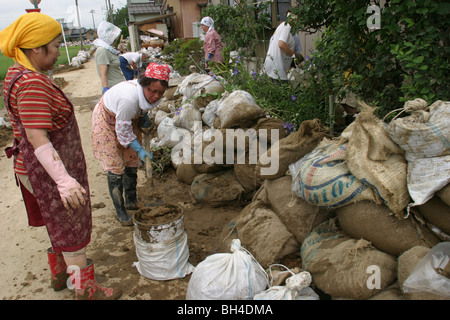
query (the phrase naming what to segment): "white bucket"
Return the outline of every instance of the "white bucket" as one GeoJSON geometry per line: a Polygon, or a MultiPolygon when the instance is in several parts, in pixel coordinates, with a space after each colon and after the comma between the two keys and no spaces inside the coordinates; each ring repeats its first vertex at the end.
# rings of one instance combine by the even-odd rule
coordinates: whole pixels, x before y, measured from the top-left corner
{"type": "Polygon", "coordinates": [[[158,206],[141,208],[133,215],[133,219],[135,227],[135,232],[138,237],[144,241],[150,243],[163,243],[178,238],[185,230],[184,223],[184,219],[181,208],[174,205],[167,204],[158,206]]]}

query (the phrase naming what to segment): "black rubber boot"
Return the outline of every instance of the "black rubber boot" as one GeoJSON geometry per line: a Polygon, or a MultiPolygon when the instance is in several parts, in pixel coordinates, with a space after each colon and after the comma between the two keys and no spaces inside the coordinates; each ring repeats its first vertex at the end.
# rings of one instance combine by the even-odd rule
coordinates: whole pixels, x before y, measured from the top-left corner
{"type": "Polygon", "coordinates": [[[122,180],[124,175],[118,175],[108,172],[107,178],[109,191],[116,211],[116,217],[123,226],[129,226],[133,225],[132,217],[128,214],[126,210],[124,205],[123,194],[123,184],[122,180]]]}
{"type": "Polygon", "coordinates": [[[125,208],[128,210],[137,210],[139,209],[137,201],[137,168],[133,167],[125,167],[123,178],[123,183],[125,198],[125,208]]]}

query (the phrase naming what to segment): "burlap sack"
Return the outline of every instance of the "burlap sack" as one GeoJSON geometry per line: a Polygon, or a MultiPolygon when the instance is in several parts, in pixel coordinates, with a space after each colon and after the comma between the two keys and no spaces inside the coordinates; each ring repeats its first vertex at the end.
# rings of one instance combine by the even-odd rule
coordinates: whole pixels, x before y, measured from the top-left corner
{"type": "Polygon", "coordinates": [[[272,264],[280,262],[280,259],[299,250],[300,246],[293,236],[273,211],[266,207],[260,202],[253,202],[242,210],[236,221],[236,226],[237,234],[243,246],[249,250],[258,262],[265,268],[269,267],[272,264]]]}
{"type": "Polygon", "coordinates": [[[402,290],[399,288],[398,283],[393,283],[395,284],[391,285],[384,290],[377,294],[371,297],[369,300],[404,300],[406,299],[403,294],[402,290]]]}
{"type": "Polygon", "coordinates": [[[187,184],[191,185],[195,177],[201,174],[202,173],[197,172],[190,163],[188,164],[180,163],[177,167],[176,171],[176,175],[179,180],[187,184]]]}
{"type": "Polygon", "coordinates": [[[272,132],[273,130],[277,131],[278,135],[278,139],[282,139],[286,137],[286,132],[284,126],[283,128],[283,123],[284,123],[281,119],[275,118],[261,118],[253,128],[258,132],[258,139],[262,139],[263,134],[260,135],[261,132],[262,134],[262,130],[267,130],[266,133],[266,141],[262,141],[261,143],[267,143],[267,147],[269,148],[271,146],[272,142],[272,132]]]}
{"type": "Polygon", "coordinates": [[[444,232],[450,235],[450,207],[437,196],[436,195],[424,204],[417,206],[417,208],[424,218],[432,224],[444,232]]]}
{"type": "Polygon", "coordinates": [[[292,133],[288,136],[274,143],[266,153],[262,155],[263,161],[259,161],[256,169],[258,174],[264,179],[275,179],[285,175],[289,168],[289,165],[297,161],[310,152],[319,144],[328,131],[328,128],[324,127],[319,120],[315,119],[316,120],[307,120],[302,123],[298,131],[292,133]],[[263,174],[261,171],[262,168],[267,168],[271,166],[271,164],[264,164],[265,158],[271,159],[274,148],[277,148],[278,154],[278,170],[273,174],[263,174]]]}
{"type": "Polygon", "coordinates": [[[285,176],[280,178],[272,180],[264,180],[264,186],[265,198],[272,209],[278,216],[289,231],[293,234],[297,241],[301,244],[314,228],[326,220],[328,215],[328,210],[320,208],[314,205],[308,203],[291,192],[292,176],[285,176]]]}
{"type": "Polygon", "coordinates": [[[242,186],[246,194],[252,194],[256,190],[262,185],[263,181],[256,173],[256,164],[235,164],[234,167],[235,176],[236,178],[242,186]]]}
{"type": "Polygon", "coordinates": [[[378,194],[392,211],[401,217],[410,200],[407,185],[407,163],[404,157],[404,151],[393,142],[384,128],[383,122],[376,117],[371,110],[367,109],[360,113],[352,125],[351,132],[348,143],[345,157],[348,168],[353,175],[360,180],[366,181],[376,190],[378,194]]]}
{"type": "Polygon", "coordinates": [[[206,204],[212,207],[215,207],[237,203],[240,199],[244,190],[233,174],[232,169],[224,172],[202,174],[197,176],[192,183],[190,189],[190,196],[197,202],[206,204]]]}
{"type": "Polygon", "coordinates": [[[360,201],[355,203],[336,209],[337,216],[342,230],[351,237],[358,239],[362,238],[371,242],[373,246],[380,250],[393,255],[398,256],[407,250],[417,245],[431,247],[440,241],[427,227],[422,225],[411,215],[404,219],[398,219],[386,205],[380,205],[370,201],[360,201]]]}
{"type": "Polygon", "coordinates": [[[447,184],[445,187],[440,190],[436,192],[437,196],[448,206],[450,206],[450,184],[447,184]]]}
{"type": "MultiPolygon", "coordinates": [[[[411,273],[415,267],[424,257],[428,252],[431,249],[426,247],[420,246],[416,246],[404,252],[398,259],[398,270],[397,275],[400,288],[402,288],[402,284],[408,277],[411,273]]],[[[415,292],[405,293],[404,291],[403,295],[409,300],[449,300],[442,296],[426,292],[415,292]]]]}
{"type": "Polygon", "coordinates": [[[356,299],[368,299],[383,290],[395,281],[397,263],[395,257],[376,249],[367,241],[363,239],[356,240],[350,238],[338,230],[333,221],[328,221],[318,226],[305,240],[302,246],[302,262],[304,270],[310,272],[314,283],[318,288],[333,297],[356,299]],[[375,275],[372,269],[375,265],[377,271],[375,275]]]}

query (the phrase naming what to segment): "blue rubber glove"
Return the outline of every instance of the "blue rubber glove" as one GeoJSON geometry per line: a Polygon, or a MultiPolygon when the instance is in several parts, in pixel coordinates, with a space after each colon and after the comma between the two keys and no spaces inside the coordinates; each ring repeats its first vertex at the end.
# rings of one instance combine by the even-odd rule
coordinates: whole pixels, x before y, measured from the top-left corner
{"type": "Polygon", "coordinates": [[[208,53],[207,56],[207,61],[210,61],[212,59],[213,55],[212,53],[208,53]]]}
{"type": "Polygon", "coordinates": [[[135,138],[129,146],[138,153],[140,160],[145,163],[145,157],[147,157],[151,160],[153,160],[153,153],[150,153],[145,150],[135,138]]]}
{"type": "Polygon", "coordinates": [[[109,91],[109,87],[104,87],[102,91],[102,96],[108,89],[109,91]]]}

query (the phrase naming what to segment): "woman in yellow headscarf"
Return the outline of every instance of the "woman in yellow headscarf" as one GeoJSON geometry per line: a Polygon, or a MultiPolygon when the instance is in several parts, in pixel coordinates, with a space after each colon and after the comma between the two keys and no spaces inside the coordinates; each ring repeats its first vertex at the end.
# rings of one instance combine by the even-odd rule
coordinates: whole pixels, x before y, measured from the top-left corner
{"type": "Polygon", "coordinates": [[[61,26],[56,20],[44,14],[35,12],[22,15],[9,26],[0,32],[0,48],[5,55],[14,59],[15,64],[9,68],[4,81],[4,92],[6,107],[10,115],[14,137],[14,145],[6,150],[8,157],[14,156],[14,168],[17,183],[20,187],[25,204],[30,226],[46,226],[52,247],[47,250],[52,277],[52,286],[57,291],[66,288],[69,275],[75,288],[75,298],[80,299],[117,299],[121,294],[120,290],[101,287],[95,281],[92,261],[86,258],[86,247],[90,241],[92,226],[91,206],[86,164],[73,106],[64,93],[43,72],[52,70],[60,53],[61,26]]]}

